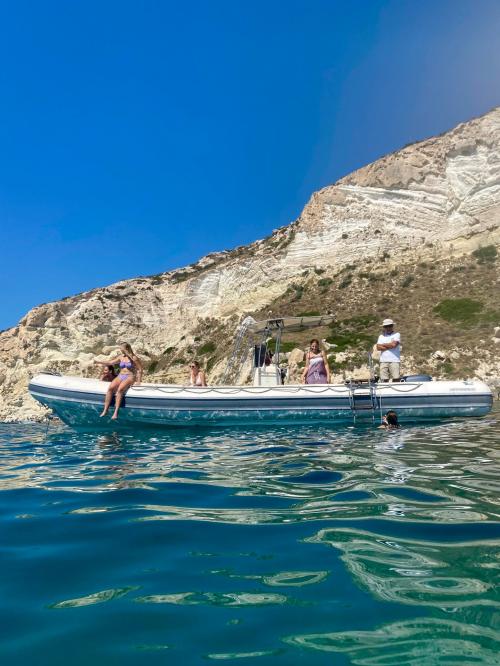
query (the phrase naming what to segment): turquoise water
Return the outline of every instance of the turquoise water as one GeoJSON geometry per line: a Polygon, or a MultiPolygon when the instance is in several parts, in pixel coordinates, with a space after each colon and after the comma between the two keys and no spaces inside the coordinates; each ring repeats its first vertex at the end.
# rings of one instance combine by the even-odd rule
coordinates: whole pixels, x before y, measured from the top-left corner
{"type": "Polygon", "coordinates": [[[18,425],[0,425],[0,664],[65,665],[207,664],[212,661],[248,665],[365,665],[500,664],[500,619],[498,586],[500,521],[500,413],[484,419],[410,428],[391,433],[367,427],[333,429],[317,428],[122,433],[115,435],[79,434],[64,428],[18,425]]]}

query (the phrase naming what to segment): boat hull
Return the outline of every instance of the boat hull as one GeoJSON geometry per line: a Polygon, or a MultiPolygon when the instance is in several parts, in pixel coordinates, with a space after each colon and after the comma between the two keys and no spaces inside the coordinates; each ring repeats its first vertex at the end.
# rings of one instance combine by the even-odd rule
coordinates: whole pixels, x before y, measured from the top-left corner
{"type": "Polygon", "coordinates": [[[45,374],[39,374],[28,384],[31,395],[42,404],[49,408],[65,423],[74,427],[102,428],[122,426],[133,427],[152,426],[157,427],[216,426],[248,426],[315,423],[352,423],[359,420],[379,421],[382,414],[391,409],[395,410],[402,422],[424,421],[457,417],[480,417],[488,413],[492,406],[492,394],[488,386],[480,382],[416,382],[396,384],[375,384],[371,390],[365,386],[353,389],[346,385],[328,385],[260,387],[218,387],[196,388],[170,385],[142,384],[129,389],[119,413],[119,421],[111,421],[110,416],[100,417],[108,384],[97,380],[45,374]]]}

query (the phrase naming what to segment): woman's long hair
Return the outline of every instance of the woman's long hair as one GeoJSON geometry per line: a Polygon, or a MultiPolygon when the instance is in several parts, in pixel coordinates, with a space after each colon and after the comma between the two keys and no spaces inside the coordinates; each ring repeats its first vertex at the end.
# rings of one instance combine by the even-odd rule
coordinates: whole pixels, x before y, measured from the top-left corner
{"type": "Polygon", "coordinates": [[[128,342],[124,342],[120,344],[120,348],[124,355],[128,357],[132,362],[137,363],[139,360],[137,356],[134,352],[131,346],[128,342]]]}

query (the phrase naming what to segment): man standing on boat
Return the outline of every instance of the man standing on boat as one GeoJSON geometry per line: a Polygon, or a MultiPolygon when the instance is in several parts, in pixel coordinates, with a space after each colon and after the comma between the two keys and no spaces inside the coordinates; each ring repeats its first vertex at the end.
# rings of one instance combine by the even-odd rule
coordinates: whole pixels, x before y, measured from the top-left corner
{"type": "Polygon", "coordinates": [[[380,360],[380,380],[384,382],[391,380],[398,382],[400,378],[400,334],[394,331],[394,323],[392,319],[385,319],[382,323],[383,330],[377,341],[377,349],[381,351],[380,360]]]}

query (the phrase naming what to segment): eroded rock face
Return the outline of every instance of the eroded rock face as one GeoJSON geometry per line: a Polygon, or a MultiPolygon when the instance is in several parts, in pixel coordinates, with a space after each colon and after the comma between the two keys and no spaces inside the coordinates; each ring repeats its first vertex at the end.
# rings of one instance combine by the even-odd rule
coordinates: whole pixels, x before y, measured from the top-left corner
{"type": "MultiPolygon", "coordinates": [[[[118,341],[128,341],[147,360],[156,357],[166,349],[189,350],[200,322],[211,320],[235,324],[244,314],[257,311],[281,296],[305,269],[336,270],[349,263],[390,254],[392,262],[411,264],[419,261],[468,252],[480,246],[499,243],[500,195],[500,107],[440,136],[408,146],[369,165],[314,194],[297,221],[244,248],[209,255],[190,267],[152,277],[132,279],[32,309],[15,327],[0,334],[0,420],[38,418],[44,410],[27,395],[28,377],[48,367],[69,374],[96,375],[92,362],[98,354],[102,360],[116,350],[118,341]]],[[[181,363],[173,377],[181,380],[186,372],[181,363]]]]}

